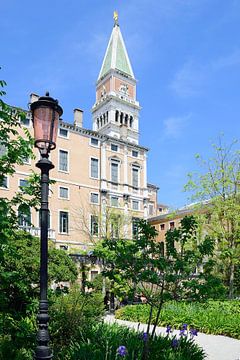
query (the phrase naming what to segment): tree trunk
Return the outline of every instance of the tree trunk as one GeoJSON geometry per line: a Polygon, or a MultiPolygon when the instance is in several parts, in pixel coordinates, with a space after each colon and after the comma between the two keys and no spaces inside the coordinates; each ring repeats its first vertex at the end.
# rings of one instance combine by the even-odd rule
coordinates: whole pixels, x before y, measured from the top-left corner
{"type": "Polygon", "coordinates": [[[234,273],[235,267],[233,263],[232,264],[232,260],[230,265],[229,272],[229,299],[233,299],[234,295],[234,273]]]}

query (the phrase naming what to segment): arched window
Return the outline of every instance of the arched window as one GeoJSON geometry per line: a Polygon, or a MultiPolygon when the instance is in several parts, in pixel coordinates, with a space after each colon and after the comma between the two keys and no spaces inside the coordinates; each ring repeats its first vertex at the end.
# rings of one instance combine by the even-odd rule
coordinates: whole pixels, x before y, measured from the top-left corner
{"type": "Polygon", "coordinates": [[[19,226],[23,227],[27,227],[31,226],[31,214],[30,207],[25,204],[23,204],[19,206],[18,211],[18,220],[19,226]]]}
{"type": "Polygon", "coordinates": [[[133,118],[134,117],[130,116],[130,120],[129,124],[132,129],[133,123],[133,118]]]}
{"type": "Polygon", "coordinates": [[[115,116],[115,122],[118,122],[119,115],[119,111],[117,110],[116,109],[115,116]]]}
{"type": "Polygon", "coordinates": [[[121,111],[120,116],[120,124],[123,124],[123,117],[124,115],[121,111]]]}

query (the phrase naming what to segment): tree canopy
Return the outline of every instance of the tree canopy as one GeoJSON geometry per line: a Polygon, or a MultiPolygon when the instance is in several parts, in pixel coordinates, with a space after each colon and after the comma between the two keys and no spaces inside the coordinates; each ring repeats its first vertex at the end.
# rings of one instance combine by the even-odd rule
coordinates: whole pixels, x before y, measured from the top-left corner
{"type": "Polygon", "coordinates": [[[196,209],[205,208],[204,214],[198,216],[204,229],[209,235],[215,239],[215,249],[216,271],[222,275],[225,283],[228,288],[229,297],[240,294],[240,284],[237,280],[240,272],[240,179],[240,160],[239,141],[234,141],[228,145],[224,143],[223,137],[221,137],[217,144],[213,144],[213,148],[214,152],[213,157],[207,160],[202,159],[199,155],[196,156],[201,166],[202,172],[188,175],[189,180],[184,189],[191,192],[193,201],[197,201],[196,205],[196,209]]]}

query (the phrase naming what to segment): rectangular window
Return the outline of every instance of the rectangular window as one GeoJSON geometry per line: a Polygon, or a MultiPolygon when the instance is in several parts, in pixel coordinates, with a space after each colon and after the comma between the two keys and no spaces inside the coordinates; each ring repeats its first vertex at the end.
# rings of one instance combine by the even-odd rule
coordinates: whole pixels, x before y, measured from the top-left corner
{"type": "Polygon", "coordinates": [[[132,235],[133,239],[137,239],[138,235],[138,223],[139,219],[137,218],[132,218],[132,235]]]}
{"type": "Polygon", "coordinates": [[[98,235],[98,217],[94,215],[91,215],[91,235],[98,235]]]}
{"type": "Polygon", "coordinates": [[[111,224],[110,222],[111,230],[111,237],[114,239],[118,239],[119,237],[120,222],[120,218],[116,216],[113,216],[115,217],[111,219],[111,224]]]}
{"type": "Polygon", "coordinates": [[[160,242],[159,246],[160,244],[160,253],[163,257],[164,255],[164,242],[160,242]]]}
{"type": "Polygon", "coordinates": [[[98,147],[98,143],[99,143],[98,139],[94,138],[91,138],[91,145],[98,147]]]}
{"type": "Polygon", "coordinates": [[[170,221],[170,230],[173,230],[175,228],[175,224],[173,220],[171,223],[170,221]]]}
{"type": "Polygon", "coordinates": [[[59,170],[61,171],[68,172],[68,151],[63,150],[59,150],[59,170]]]}
{"type": "Polygon", "coordinates": [[[112,161],[111,164],[111,181],[115,183],[118,183],[118,166],[119,166],[118,162],[112,161]]]}
{"type": "Polygon", "coordinates": [[[20,187],[24,187],[28,186],[28,181],[25,179],[20,179],[19,184],[20,187]]]}
{"type": "Polygon", "coordinates": [[[97,193],[91,193],[90,198],[91,203],[98,204],[99,202],[99,194],[97,193]]]}
{"type": "Polygon", "coordinates": [[[0,159],[2,157],[6,154],[7,150],[5,145],[1,144],[0,145],[0,159]]]}
{"type": "Polygon", "coordinates": [[[31,214],[30,207],[24,204],[23,204],[18,207],[18,224],[23,227],[30,227],[31,225],[31,214]]]}
{"type": "Polygon", "coordinates": [[[30,163],[30,157],[23,157],[22,159],[23,163],[29,165],[30,163]]]}
{"type": "Polygon", "coordinates": [[[111,206],[116,207],[118,207],[119,203],[119,201],[118,197],[114,196],[112,196],[111,199],[111,206]]]}
{"type": "Polygon", "coordinates": [[[95,281],[94,280],[97,276],[98,275],[98,271],[92,270],[91,271],[91,281],[95,281]]]}
{"type": "Polygon", "coordinates": [[[59,214],[59,232],[65,234],[67,234],[69,230],[69,219],[68,214],[69,216],[68,212],[62,211],[60,211],[59,214]]]}
{"type": "Polygon", "coordinates": [[[135,210],[139,210],[139,201],[133,200],[132,203],[132,209],[135,210]]]}
{"type": "Polygon", "coordinates": [[[153,215],[153,211],[154,209],[153,204],[149,204],[149,214],[150,216],[153,215]]]}
{"type": "Polygon", "coordinates": [[[68,130],[63,128],[60,128],[59,131],[59,136],[61,137],[68,138],[68,130]]]}
{"type": "Polygon", "coordinates": [[[132,156],[134,157],[138,157],[138,151],[132,150],[132,156]]]}
{"type": "Polygon", "coordinates": [[[134,167],[132,169],[132,185],[134,188],[138,188],[139,184],[139,168],[135,167],[134,167]]]}
{"type": "Polygon", "coordinates": [[[161,224],[160,227],[161,231],[164,231],[165,229],[165,224],[161,224]]]}
{"type": "Polygon", "coordinates": [[[27,116],[23,118],[22,117],[20,121],[22,125],[29,127],[30,123],[30,119],[29,116],[27,116]]]}
{"type": "Polygon", "coordinates": [[[98,159],[92,158],[91,159],[91,177],[94,178],[98,178],[98,159]]]}
{"type": "Polygon", "coordinates": [[[114,144],[111,144],[111,150],[117,152],[118,150],[118,146],[114,144]]]}
{"type": "Polygon", "coordinates": [[[65,199],[69,199],[69,189],[65,187],[59,187],[59,197],[65,199]]]}
{"type": "Polygon", "coordinates": [[[0,187],[6,189],[8,188],[8,180],[7,176],[3,176],[2,180],[0,182],[0,187]]]}

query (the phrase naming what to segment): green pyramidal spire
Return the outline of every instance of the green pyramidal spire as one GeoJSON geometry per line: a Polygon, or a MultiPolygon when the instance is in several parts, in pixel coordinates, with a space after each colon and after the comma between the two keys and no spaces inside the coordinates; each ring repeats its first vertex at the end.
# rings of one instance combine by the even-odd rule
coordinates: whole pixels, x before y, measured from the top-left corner
{"type": "Polygon", "coordinates": [[[118,70],[124,73],[133,78],[134,78],[133,70],[132,69],[127,52],[118,22],[118,16],[115,11],[114,16],[115,22],[110,39],[108,45],[104,58],[103,62],[98,78],[98,80],[104,76],[109,70],[113,69],[118,70]]]}

